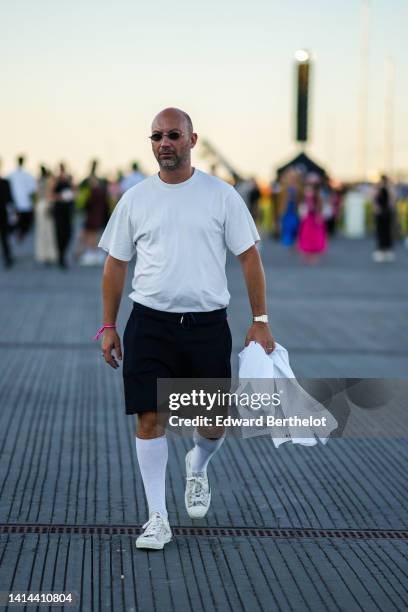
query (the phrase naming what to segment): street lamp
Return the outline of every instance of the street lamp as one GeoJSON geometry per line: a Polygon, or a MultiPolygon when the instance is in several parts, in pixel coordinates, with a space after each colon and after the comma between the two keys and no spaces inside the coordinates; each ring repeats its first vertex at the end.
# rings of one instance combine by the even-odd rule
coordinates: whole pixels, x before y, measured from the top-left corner
{"type": "Polygon", "coordinates": [[[311,57],[311,53],[305,49],[300,49],[295,52],[296,67],[297,89],[296,127],[296,140],[302,143],[306,143],[308,139],[308,110],[309,88],[310,77],[311,57]]]}
{"type": "Polygon", "coordinates": [[[304,49],[300,49],[295,52],[295,58],[297,62],[305,62],[309,61],[311,57],[309,51],[304,49]]]}

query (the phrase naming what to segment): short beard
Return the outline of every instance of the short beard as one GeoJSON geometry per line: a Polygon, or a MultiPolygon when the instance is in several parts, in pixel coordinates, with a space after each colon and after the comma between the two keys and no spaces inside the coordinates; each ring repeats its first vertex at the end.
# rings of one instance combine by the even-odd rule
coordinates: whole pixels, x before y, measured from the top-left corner
{"type": "Polygon", "coordinates": [[[179,168],[181,164],[182,160],[180,157],[176,156],[174,158],[170,159],[162,159],[159,157],[157,161],[158,161],[160,168],[168,170],[175,170],[179,168]]]}
{"type": "Polygon", "coordinates": [[[177,154],[172,153],[173,157],[170,159],[163,159],[158,156],[157,159],[160,168],[170,171],[176,170],[180,168],[188,160],[189,152],[190,151],[186,151],[185,153],[180,156],[175,155],[177,154]]]}

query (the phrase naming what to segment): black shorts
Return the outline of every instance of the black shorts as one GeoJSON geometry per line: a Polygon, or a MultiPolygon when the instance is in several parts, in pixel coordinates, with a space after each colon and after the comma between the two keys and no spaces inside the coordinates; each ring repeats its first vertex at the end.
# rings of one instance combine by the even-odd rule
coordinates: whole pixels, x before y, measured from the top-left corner
{"type": "Polygon", "coordinates": [[[227,318],[226,308],[209,312],[173,313],[155,310],[135,302],[124,332],[123,341],[123,372],[126,414],[133,414],[150,411],[157,411],[157,378],[220,378],[229,379],[231,375],[231,356],[232,340],[227,318]]]}

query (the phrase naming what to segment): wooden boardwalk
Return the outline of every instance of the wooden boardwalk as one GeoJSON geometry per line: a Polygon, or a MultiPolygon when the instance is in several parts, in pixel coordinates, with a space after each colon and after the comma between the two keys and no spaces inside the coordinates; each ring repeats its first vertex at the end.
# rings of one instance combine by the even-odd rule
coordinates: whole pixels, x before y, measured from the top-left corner
{"type": "MultiPolygon", "coordinates": [[[[147,513],[136,461],[133,418],[124,414],[121,372],[107,368],[96,345],[90,339],[100,323],[100,268],[71,268],[67,273],[34,265],[23,247],[18,264],[11,271],[0,271],[0,304],[2,320],[0,378],[0,591],[72,591],[78,595],[75,606],[56,609],[89,611],[228,611],[394,611],[408,610],[408,438],[332,439],[326,446],[304,447],[285,444],[276,450],[268,437],[245,440],[230,436],[208,469],[214,498],[206,519],[191,522],[184,508],[184,455],[191,442],[180,436],[170,435],[168,486],[169,519],[177,534],[163,552],[136,551],[134,540],[147,513]]],[[[338,240],[318,267],[305,268],[296,256],[267,241],[262,252],[267,275],[269,310],[276,339],[288,349],[294,371],[300,377],[408,377],[408,251],[399,248],[395,264],[376,265],[370,261],[371,242],[338,240]]],[[[232,297],[229,318],[234,340],[234,370],[248,322],[249,307],[238,263],[230,259],[227,269],[232,297]]],[[[132,303],[124,296],[120,316],[121,331],[132,303]]],[[[0,606],[0,610],[48,609],[44,607],[0,606]]]]}

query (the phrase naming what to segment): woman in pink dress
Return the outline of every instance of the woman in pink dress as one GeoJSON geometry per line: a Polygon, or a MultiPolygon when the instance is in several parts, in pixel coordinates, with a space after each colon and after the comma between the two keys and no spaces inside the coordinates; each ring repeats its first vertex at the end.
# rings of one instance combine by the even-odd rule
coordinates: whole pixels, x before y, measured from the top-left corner
{"type": "Polygon", "coordinates": [[[304,193],[304,203],[306,211],[305,215],[301,222],[298,237],[298,249],[304,257],[307,263],[317,263],[320,254],[325,253],[327,246],[327,240],[325,223],[322,214],[322,203],[319,191],[319,185],[314,183],[306,185],[304,193]]]}

